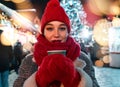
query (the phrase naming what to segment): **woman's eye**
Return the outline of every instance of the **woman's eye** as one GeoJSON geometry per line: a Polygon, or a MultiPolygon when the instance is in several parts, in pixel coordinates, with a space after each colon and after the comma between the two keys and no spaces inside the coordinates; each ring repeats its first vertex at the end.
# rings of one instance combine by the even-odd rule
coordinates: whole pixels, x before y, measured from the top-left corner
{"type": "Polygon", "coordinates": [[[63,27],[59,29],[61,30],[62,31],[66,30],[67,29],[63,27]]]}
{"type": "Polygon", "coordinates": [[[52,28],[46,28],[47,31],[52,31],[54,29],[52,28]]]}

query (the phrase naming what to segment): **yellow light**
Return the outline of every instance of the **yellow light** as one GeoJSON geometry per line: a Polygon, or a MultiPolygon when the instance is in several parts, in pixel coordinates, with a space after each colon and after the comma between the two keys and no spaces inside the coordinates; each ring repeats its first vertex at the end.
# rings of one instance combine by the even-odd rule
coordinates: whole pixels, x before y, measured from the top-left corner
{"type": "Polygon", "coordinates": [[[105,63],[109,63],[110,62],[109,55],[107,55],[103,57],[103,62],[105,63]]]}
{"type": "Polygon", "coordinates": [[[16,35],[15,37],[14,29],[9,27],[7,27],[3,26],[5,27],[0,27],[3,31],[1,35],[1,43],[6,46],[10,46],[14,44],[17,40],[16,35]]]}
{"type": "Polygon", "coordinates": [[[26,0],[11,0],[12,2],[17,3],[21,3],[25,1],[26,0]]]}
{"type": "Polygon", "coordinates": [[[96,25],[94,27],[93,33],[93,37],[98,44],[102,46],[108,46],[108,29],[113,25],[105,19],[99,19],[101,20],[97,21],[96,25]]]}
{"type": "Polygon", "coordinates": [[[113,28],[114,27],[116,27],[120,26],[120,18],[114,17],[112,21],[113,28]]]}
{"type": "Polygon", "coordinates": [[[10,46],[11,44],[10,39],[5,35],[8,35],[8,33],[4,32],[2,32],[1,37],[1,43],[6,46],[10,46]]]}
{"type": "Polygon", "coordinates": [[[111,3],[109,0],[88,0],[88,4],[89,8],[94,14],[99,15],[108,14],[109,12],[109,10],[111,3]]]}
{"type": "Polygon", "coordinates": [[[119,15],[120,14],[120,10],[119,6],[115,5],[113,6],[111,6],[110,9],[110,13],[114,15],[119,15]]]}

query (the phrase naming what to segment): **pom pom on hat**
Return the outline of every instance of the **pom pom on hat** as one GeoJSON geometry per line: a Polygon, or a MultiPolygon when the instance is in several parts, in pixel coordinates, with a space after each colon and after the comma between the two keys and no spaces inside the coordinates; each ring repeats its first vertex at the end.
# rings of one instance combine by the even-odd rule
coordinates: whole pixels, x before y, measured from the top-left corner
{"type": "Polygon", "coordinates": [[[69,18],[66,13],[64,9],[60,6],[60,2],[57,0],[50,0],[47,5],[45,9],[44,13],[41,20],[41,31],[42,35],[44,32],[44,28],[47,23],[53,21],[57,21],[64,22],[68,28],[68,33],[70,33],[70,22],[69,18]]]}
{"type": "Polygon", "coordinates": [[[78,85],[78,83],[75,83],[80,81],[80,76],[78,72],[77,73],[74,67],[73,62],[72,60],[68,58],[63,55],[59,54],[52,54],[54,55],[49,55],[44,58],[39,69],[36,74],[36,80],[38,87],[49,87],[51,83],[54,84],[54,81],[58,81],[62,83],[64,86],[65,87],[71,87],[72,84],[72,87],[78,87],[75,85],[78,85]]]}

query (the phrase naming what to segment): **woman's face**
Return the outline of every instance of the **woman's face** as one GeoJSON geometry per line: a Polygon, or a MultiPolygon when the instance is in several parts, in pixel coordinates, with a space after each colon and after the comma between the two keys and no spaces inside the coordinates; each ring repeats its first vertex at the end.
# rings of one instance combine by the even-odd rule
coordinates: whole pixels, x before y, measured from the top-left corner
{"type": "Polygon", "coordinates": [[[68,36],[68,31],[67,27],[63,22],[57,21],[54,21],[50,22],[45,26],[44,31],[44,35],[45,37],[48,41],[57,43],[60,42],[62,43],[65,42],[68,36]]]}

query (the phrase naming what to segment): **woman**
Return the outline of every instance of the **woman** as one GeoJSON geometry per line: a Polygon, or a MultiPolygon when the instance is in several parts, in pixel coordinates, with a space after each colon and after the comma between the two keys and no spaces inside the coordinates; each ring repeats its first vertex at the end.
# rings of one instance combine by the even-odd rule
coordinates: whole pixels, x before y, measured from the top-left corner
{"type": "MultiPolygon", "coordinates": [[[[59,1],[57,0],[50,0],[50,2],[48,3],[44,13],[41,20],[41,33],[38,37],[37,40],[39,41],[35,44],[34,51],[34,55],[33,53],[34,58],[30,60],[34,60],[34,64],[36,63],[38,66],[39,67],[37,71],[31,71],[32,72],[31,74],[26,74],[28,78],[29,79],[26,78],[23,80],[28,79],[24,82],[22,84],[25,87],[50,87],[50,86],[54,87],[58,87],[62,86],[67,87],[99,87],[97,84],[95,77],[94,79],[94,74],[92,73],[93,68],[91,62],[85,57],[80,58],[80,48],[78,44],[76,42],[70,35],[71,28],[70,27],[70,21],[64,10],[60,5],[59,1]],[[53,50],[66,50],[66,55],[56,54],[49,55],[47,52],[53,50]],[[32,74],[33,72],[34,72],[36,73],[32,74]],[[93,79],[93,83],[92,81],[93,79]]],[[[23,76],[19,76],[17,80],[15,81],[14,86],[15,87],[20,87],[15,85],[19,82],[20,82],[20,78],[23,76]]],[[[23,69],[21,64],[20,71],[22,70],[26,71],[24,67],[23,69]]],[[[29,66],[29,70],[31,70],[35,67],[32,66],[29,66]]],[[[23,75],[23,73],[19,73],[22,75],[23,75]]],[[[82,55],[85,55],[83,52],[82,55]]],[[[26,72],[29,73],[29,71],[26,72]]]]}

